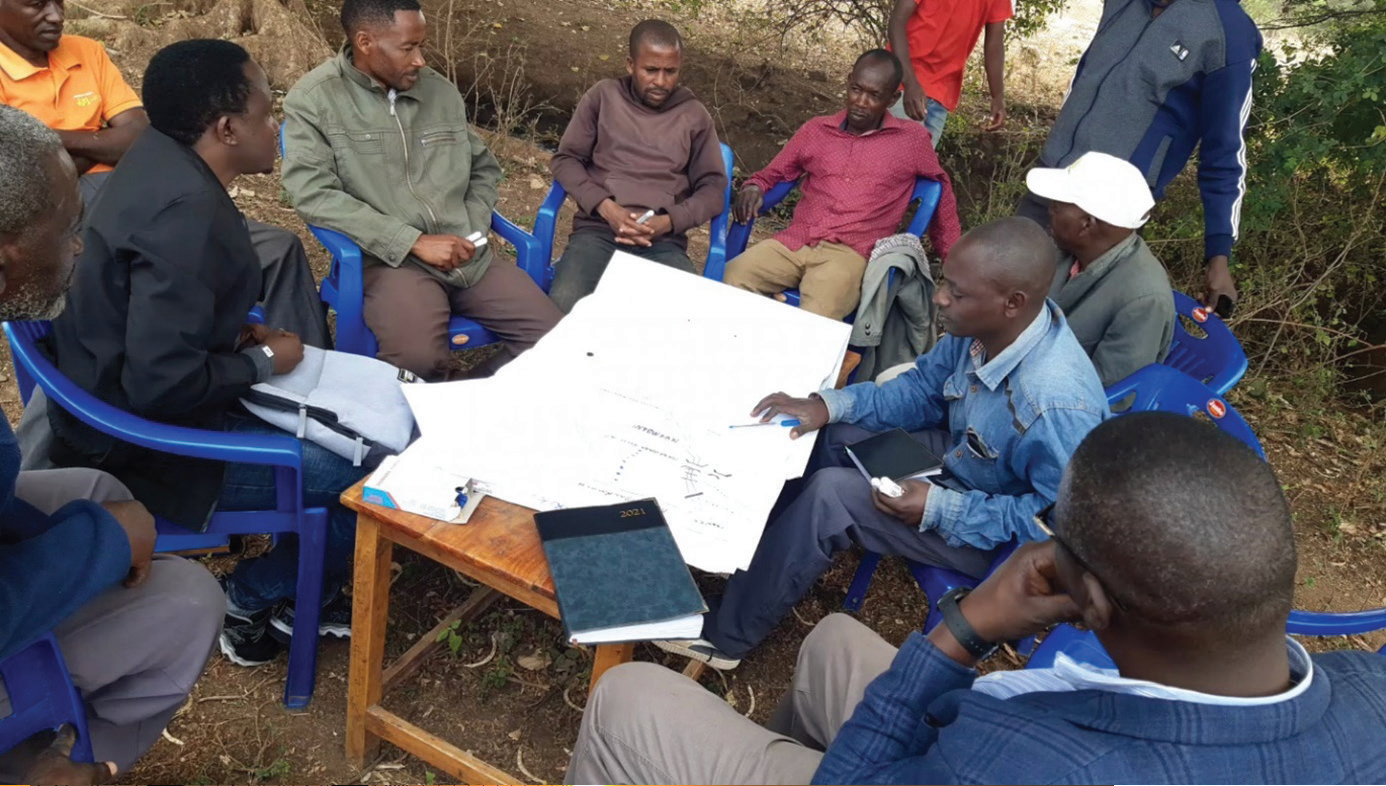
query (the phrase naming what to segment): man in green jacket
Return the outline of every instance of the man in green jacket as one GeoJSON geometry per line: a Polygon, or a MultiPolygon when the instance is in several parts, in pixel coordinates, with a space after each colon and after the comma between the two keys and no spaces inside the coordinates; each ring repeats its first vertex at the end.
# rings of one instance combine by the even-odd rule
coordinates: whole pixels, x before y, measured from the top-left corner
{"type": "Polygon", "coordinates": [[[1147,365],[1162,361],[1169,352],[1176,317],[1170,283],[1163,265],[1136,231],[1147,219],[1155,201],[1141,171],[1125,160],[1100,152],[1088,152],[1064,169],[1033,169],[1026,176],[1030,191],[1049,199],[1050,231],[1061,252],[1049,296],[1064,312],[1072,330],[1095,367],[1104,386],[1109,386],[1147,365]]]}
{"type": "Polygon", "coordinates": [[[425,21],[417,0],[345,0],[340,17],[348,40],[340,54],[311,71],[291,89],[284,103],[286,119],[283,183],[305,221],[344,233],[361,246],[364,257],[364,319],[380,343],[380,358],[432,381],[447,377],[449,365],[448,319],[456,311],[475,320],[501,337],[506,349],[481,370],[486,374],[533,345],[563,316],[538,286],[518,267],[500,262],[473,234],[486,237],[502,174],[499,163],[468,124],[458,87],[424,64],[425,21]]]}

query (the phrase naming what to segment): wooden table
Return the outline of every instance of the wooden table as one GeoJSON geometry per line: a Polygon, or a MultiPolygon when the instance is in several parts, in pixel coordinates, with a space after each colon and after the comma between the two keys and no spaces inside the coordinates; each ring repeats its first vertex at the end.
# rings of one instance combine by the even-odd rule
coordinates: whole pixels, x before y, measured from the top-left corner
{"type": "MultiPolygon", "coordinates": [[[[367,504],[362,499],[363,480],[342,495],[342,503],[358,513],[345,751],[351,764],[361,768],[375,755],[383,738],[467,783],[501,784],[522,782],[381,707],[382,695],[413,673],[436,646],[438,634],[453,623],[475,618],[503,593],[554,617],[559,617],[553,583],[533,519],[532,510],[487,497],[464,526],[367,504]],[[386,670],[383,661],[388,617],[392,554],[396,543],[479,581],[482,585],[386,670]]],[[[633,644],[597,646],[591,685],[609,668],[632,659],[633,644]]]]}

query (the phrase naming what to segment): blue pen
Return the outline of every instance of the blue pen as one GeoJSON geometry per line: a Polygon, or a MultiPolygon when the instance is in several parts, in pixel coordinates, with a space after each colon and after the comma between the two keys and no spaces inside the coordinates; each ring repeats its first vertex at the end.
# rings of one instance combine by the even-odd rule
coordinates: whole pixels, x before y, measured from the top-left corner
{"type": "Polygon", "coordinates": [[[775,426],[792,427],[800,425],[800,420],[796,419],[788,419],[780,421],[775,421],[761,422],[749,424],[739,424],[729,425],[730,429],[763,426],[775,426]]]}

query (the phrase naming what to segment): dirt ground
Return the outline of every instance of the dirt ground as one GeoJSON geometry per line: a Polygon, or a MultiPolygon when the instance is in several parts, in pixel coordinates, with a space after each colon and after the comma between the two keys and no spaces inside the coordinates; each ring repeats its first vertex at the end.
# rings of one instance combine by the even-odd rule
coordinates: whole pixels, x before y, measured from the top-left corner
{"type": "MultiPolygon", "coordinates": [[[[498,211],[527,225],[548,189],[547,154],[578,97],[595,79],[622,73],[625,33],[635,19],[668,14],[668,4],[649,0],[426,0],[438,68],[454,68],[483,124],[524,138],[487,134],[506,171],[498,211]]],[[[478,621],[460,629],[457,650],[442,649],[385,704],[408,719],[529,783],[561,780],[579,722],[591,658],[564,645],[560,624],[515,602],[502,600],[478,621]]],[[[123,783],[436,783],[449,778],[389,745],[362,771],[345,762],[343,746],[348,646],[330,639],[320,647],[317,692],[307,710],[287,711],[281,703],[286,659],[258,669],[240,669],[216,655],[185,709],[123,783]]],[[[1230,397],[1260,435],[1294,507],[1300,556],[1298,607],[1343,611],[1386,604],[1386,483],[1382,483],[1386,429],[1379,416],[1337,408],[1303,406],[1281,382],[1249,379],[1230,397]]],[[[743,173],[763,166],[804,119],[838,109],[841,80],[857,48],[850,42],[785,47],[732,3],[705,8],[697,20],[673,16],[689,40],[684,79],[708,104],[743,173]]],[[[101,38],[135,86],[150,54],[169,40],[197,35],[229,38],[245,44],[265,67],[279,93],[341,43],[334,0],[87,0],[92,15],[69,3],[70,31],[101,38]]],[[[1097,23],[1098,0],[1078,0],[1036,39],[1011,44],[1008,67],[1011,125],[1002,136],[945,136],[941,154],[957,185],[964,221],[995,211],[1029,161],[1008,152],[1041,138],[1075,61],[1097,23]]],[[[856,564],[856,554],[843,554],[787,621],[734,672],[705,674],[702,683],[752,719],[766,720],[791,676],[798,646],[813,623],[839,608],[856,564]]],[[[472,591],[468,580],[398,549],[387,659],[404,651],[472,591]]],[[[886,559],[859,616],[892,643],[900,643],[926,616],[926,600],[898,560],[886,559]]],[[[275,175],[241,179],[233,195],[248,215],[298,231],[320,277],[329,262],[287,202],[275,175]]],[[[21,406],[5,348],[0,405],[14,424],[21,406]]],[[[959,114],[969,123],[980,119],[986,105],[976,67],[959,114]]],[[[1380,647],[1386,634],[1310,642],[1313,648],[1380,647]]],[[[653,647],[641,645],[636,658],[682,667],[653,647]]],[[[694,233],[690,257],[703,258],[706,230],[694,233]]],[[[1022,661],[1003,654],[990,667],[1016,668],[1022,661]]],[[[720,579],[699,577],[706,588],[716,589],[720,579]]]]}

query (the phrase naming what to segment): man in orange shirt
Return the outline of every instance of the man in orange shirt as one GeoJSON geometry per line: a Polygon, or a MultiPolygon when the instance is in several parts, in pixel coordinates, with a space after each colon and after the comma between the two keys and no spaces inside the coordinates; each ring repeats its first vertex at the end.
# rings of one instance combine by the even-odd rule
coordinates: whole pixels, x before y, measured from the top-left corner
{"type": "Polygon", "coordinates": [[[924,124],[931,134],[936,148],[949,113],[956,110],[960,98],[963,72],[968,58],[985,28],[984,63],[991,99],[991,109],[983,130],[996,131],[1004,125],[1004,22],[1013,16],[1013,0],[896,0],[889,24],[889,43],[891,50],[907,65],[902,96],[890,110],[898,117],[908,117],[924,124]]]}
{"type": "MultiPolygon", "coordinates": [[[[150,123],[140,99],[125,81],[100,42],[64,33],[64,0],[0,0],[0,102],[26,111],[59,133],[62,143],[77,166],[84,201],[90,205],[114,166],[150,123]]],[[[297,334],[305,344],[325,348],[331,347],[325,315],[301,240],[289,231],[247,219],[263,273],[260,300],[267,322],[297,334]]],[[[20,437],[28,453],[28,433],[21,427],[20,437]]]]}

